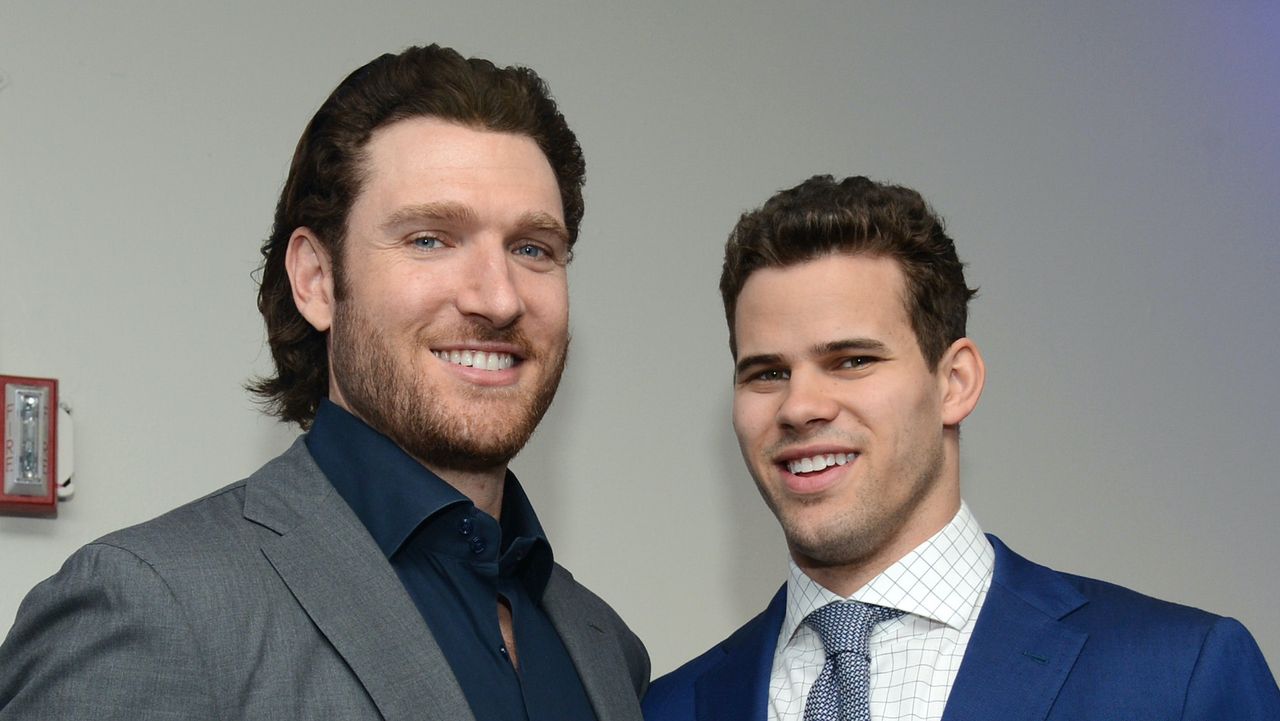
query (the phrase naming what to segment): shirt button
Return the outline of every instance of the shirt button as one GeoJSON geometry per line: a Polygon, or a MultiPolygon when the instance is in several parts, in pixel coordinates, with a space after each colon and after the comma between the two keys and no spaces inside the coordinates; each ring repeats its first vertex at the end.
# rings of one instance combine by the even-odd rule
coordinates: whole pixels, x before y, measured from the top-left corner
{"type": "Polygon", "coordinates": [[[483,553],[486,549],[486,545],[482,537],[476,536],[472,538],[471,545],[471,549],[472,553],[478,555],[483,553]]]}
{"type": "Polygon", "coordinates": [[[458,529],[460,534],[465,537],[472,534],[474,525],[472,518],[468,516],[463,518],[460,523],[458,529]]]}
{"type": "Polygon", "coordinates": [[[508,652],[505,646],[500,646],[499,650],[500,654],[504,657],[508,655],[508,652]]]}

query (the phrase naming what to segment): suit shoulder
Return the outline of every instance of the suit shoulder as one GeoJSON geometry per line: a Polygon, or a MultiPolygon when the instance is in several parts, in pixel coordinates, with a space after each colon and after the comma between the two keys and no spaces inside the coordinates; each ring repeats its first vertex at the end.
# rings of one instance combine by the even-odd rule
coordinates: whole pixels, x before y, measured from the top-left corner
{"type": "Polygon", "coordinates": [[[706,651],[654,681],[642,704],[646,719],[650,721],[675,721],[694,718],[695,688],[699,681],[711,671],[729,662],[731,672],[748,677],[765,678],[771,665],[785,605],[785,587],[777,592],[767,608],[706,651]]]}
{"type": "Polygon", "coordinates": [[[995,585],[1067,626],[1087,635],[1088,640],[1079,666],[1096,668],[1099,680],[1124,678],[1131,683],[1136,675],[1163,673],[1179,680],[1173,686],[1185,689],[1193,678],[1258,678],[1258,686],[1270,689],[1264,695],[1275,694],[1275,683],[1253,637],[1238,621],[1205,610],[1156,598],[1108,581],[1056,571],[1024,559],[991,536],[997,559],[995,585]],[[1127,676],[1115,676],[1116,660],[1126,660],[1127,676]]]}
{"type": "Polygon", "coordinates": [[[572,613],[594,619],[608,630],[616,640],[637,697],[642,697],[647,691],[650,681],[651,667],[648,652],[642,641],[611,606],[599,596],[576,580],[568,570],[558,564],[554,564],[543,601],[564,608],[572,613]]]}
{"type": "Polygon", "coordinates": [[[692,718],[692,707],[694,686],[700,677],[723,660],[726,654],[723,647],[725,641],[721,641],[703,653],[653,681],[643,702],[646,719],[665,719],[692,718]],[[687,709],[687,713],[679,713],[683,709],[687,709]]]}
{"type": "Polygon", "coordinates": [[[654,681],[650,693],[656,697],[665,694],[677,693],[686,686],[690,686],[706,671],[716,665],[728,655],[729,649],[734,647],[749,637],[754,636],[764,631],[761,627],[767,611],[756,616],[729,635],[702,653],[654,681]]]}
{"type": "Polygon", "coordinates": [[[740,628],[728,637],[696,657],[653,681],[642,701],[642,710],[646,721],[695,721],[695,693],[698,682],[710,671],[724,662],[727,656],[726,646],[756,622],[758,618],[740,628]]]}
{"type": "Polygon", "coordinates": [[[1062,577],[1089,602],[1067,617],[1069,623],[1073,618],[1094,625],[1099,622],[1106,627],[1122,629],[1129,633],[1154,632],[1167,636],[1173,631],[1203,636],[1216,624],[1226,619],[1220,615],[1201,609],[1153,597],[1114,583],[1084,576],[1062,573],[1062,577]]]}
{"type": "Polygon", "coordinates": [[[997,586],[1045,615],[1090,633],[1114,634],[1136,638],[1149,634],[1190,634],[1203,636],[1222,617],[1207,611],[1153,597],[1111,582],[1051,569],[1020,556],[994,536],[989,536],[996,553],[995,574],[992,587],[997,586]]]}
{"type": "Polygon", "coordinates": [[[247,553],[258,556],[261,543],[300,521],[299,509],[314,509],[319,498],[332,490],[315,465],[300,437],[291,448],[268,462],[248,477],[232,483],[145,522],[107,534],[90,544],[111,546],[128,551],[157,568],[176,564],[178,568],[190,567],[192,563],[224,561],[237,562],[247,553]]]}
{"type": "Polygon", "coordinates": [[[588,588],[577,581],[567,569],[557,563],[553,565],[549,584],[565,601],[584,612],[602,617],[611,625],[631,632],[619,614],[605,600],[588,588]]]}
{"type": "MultiPolygon", "coordinates": [[[[1280,719],[1280,693],[1263,654],[1249,631],[1237,620],[1186,605],[1158,599],[1112,583],[1082,576],[1064,574],[1064,578],[1089,600],[1062,621],[1088,633],[1088,640],[1078,663],[1078,675],[1095,694],[1115,679],[1137,688],[1173,688],[1172,704],[1182,706],[1182,719],[1280,719]]],[[[1140,702],[1151,707],[1157,700],[1149,694],[1140,702]]]]}
{"type": "Polygon", "coordinates": [[[90,543],[87,547],[102,546],[113,547],[130,553],[152,566],[163,566],[175,562],[189,563],[201,557],[221,553],[240,545],[236,540],[242,533],[245,481],[240,480],[201,498],[187,503],[150,520],[106,534],[90,543]]]}

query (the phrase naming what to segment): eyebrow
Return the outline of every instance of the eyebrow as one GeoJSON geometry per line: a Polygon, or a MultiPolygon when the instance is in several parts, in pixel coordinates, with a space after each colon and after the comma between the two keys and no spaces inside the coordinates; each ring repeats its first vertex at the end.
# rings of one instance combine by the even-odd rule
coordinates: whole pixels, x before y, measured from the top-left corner
{"type": "MultiPolygon", "coordinates": [[[[809,353],[814,356],[823,356],[842,352],[857,351],[877,353],[888,353],[888,346],[881,341],[869,338],[849,338],[818,344],[811,347],[809,353]]],[[[735,376],[749,369],[762,366],[780,365],[786,360],[782,354],[758,354],[740,358],[735,365],[735,376]]]]}
{"type": "Polygon", "coordinates": [[[463,204],[452,202],[432,202],[406,206],[398,209],[379,225],[382,230],[390,230],[407,223],[424,220],[431,220],[458,223],[466,223],[475,222],[477,217],[475,213],[470,207],[463,204]]]}
{"type": "Polygon", "coordinates": [[[563,223],[553,216],[543,211],[530,211],[521,215],[516,224],[517,229],[522,232],[538,232],[550,234],[567,247],[570,241],[570,235],[563,223]]]}
{"type": "Polygon", "coordinates": [[[747,370],[756,367],[776,365],[783,363],[783,356],[779,354],[757,354],[739,359],[735,366],[735,376],[741,374],[747,370]]]}
{"type": "Polygon", "coordinates": [[[888,346],[881,341],[870,338],[851,338],[820,344],[812,348],[811,352],[816,355],[823,355],[851,351],[861,351],[881,353],[888,353],[888,346]]]}

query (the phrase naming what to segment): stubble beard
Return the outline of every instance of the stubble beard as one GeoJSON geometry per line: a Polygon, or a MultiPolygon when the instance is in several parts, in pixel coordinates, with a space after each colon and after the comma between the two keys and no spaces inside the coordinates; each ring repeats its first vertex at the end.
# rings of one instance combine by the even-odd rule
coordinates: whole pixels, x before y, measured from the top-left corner
{"type": "MultiPolygon", "coordinates": [[[[452,409],[440,400],[427,377],[407,361],[399,361],[383,334],[349,301],[338,303],[331,332],[331,360],[333,376],[352,412],[416,459],[433,467],[472,472],[504,468],[528,441],[553,400],[565,366],[569,339],[544,354],[534,349],[518,328],[497,329],[479,324],[456,331],[455,337],[512,344],[519,348],[524,361],[539,360],[546,371],[533,388],[525,392],[511,388],[478,388],[452,395],[475,407],[452,409]]],[[[425,340],[420,351],[428,353],[425,340]]]]}
{"type": "MultiPolygon", "coordinates": [[[[878,496],[859,498],[855,506],[831,509],[818,521],[805,519],[819,506],[832,504],[832,499],[817,499],[810,501],[777,498],[770,485],[762,482],[758,470],[752,472],[763,498],[779,522],[792,555],[803,559],[806,565],[818,567],[862,566],[886,547],[940,482],[944,459],[943,447],[940,443],[935,447],[924,450],[903,476],[910,479],[910,493],[904,501],[895,505],[887,504],[885,498],[878,496]],[[802,512],[797,512],[796,505],[803,506],[802,512]]],[[[863,488],[873,493],[888,488],[894,479],[868,479],[863,488]]]]}

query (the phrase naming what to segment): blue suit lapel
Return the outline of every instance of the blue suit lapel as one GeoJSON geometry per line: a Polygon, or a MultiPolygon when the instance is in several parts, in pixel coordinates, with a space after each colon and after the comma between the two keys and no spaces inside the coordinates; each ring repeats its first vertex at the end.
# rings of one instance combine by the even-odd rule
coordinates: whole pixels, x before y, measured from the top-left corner
{"type": "Polygon", "coordinates": [[[775,595],[766,610],[721,644],[725,657],[698,679],[695,685],[695,716],[698,721],[764,721],[767,717],[767,699],[773,658],[778,636],[785,613],[785,585],[775,595]]]}
{"type": "Polygon", "coordinates": [[[1032,563],[1009,550],[997,537],[989,536],[996,554],[993,582],[986,598],[943,715],[943,721],[985,721],[996,718],[1006,721],[1027,721],[1046,718],[1088,635],[1061,623],[1061,619],[1088,601],[1055,572],[1032,563]]]}

